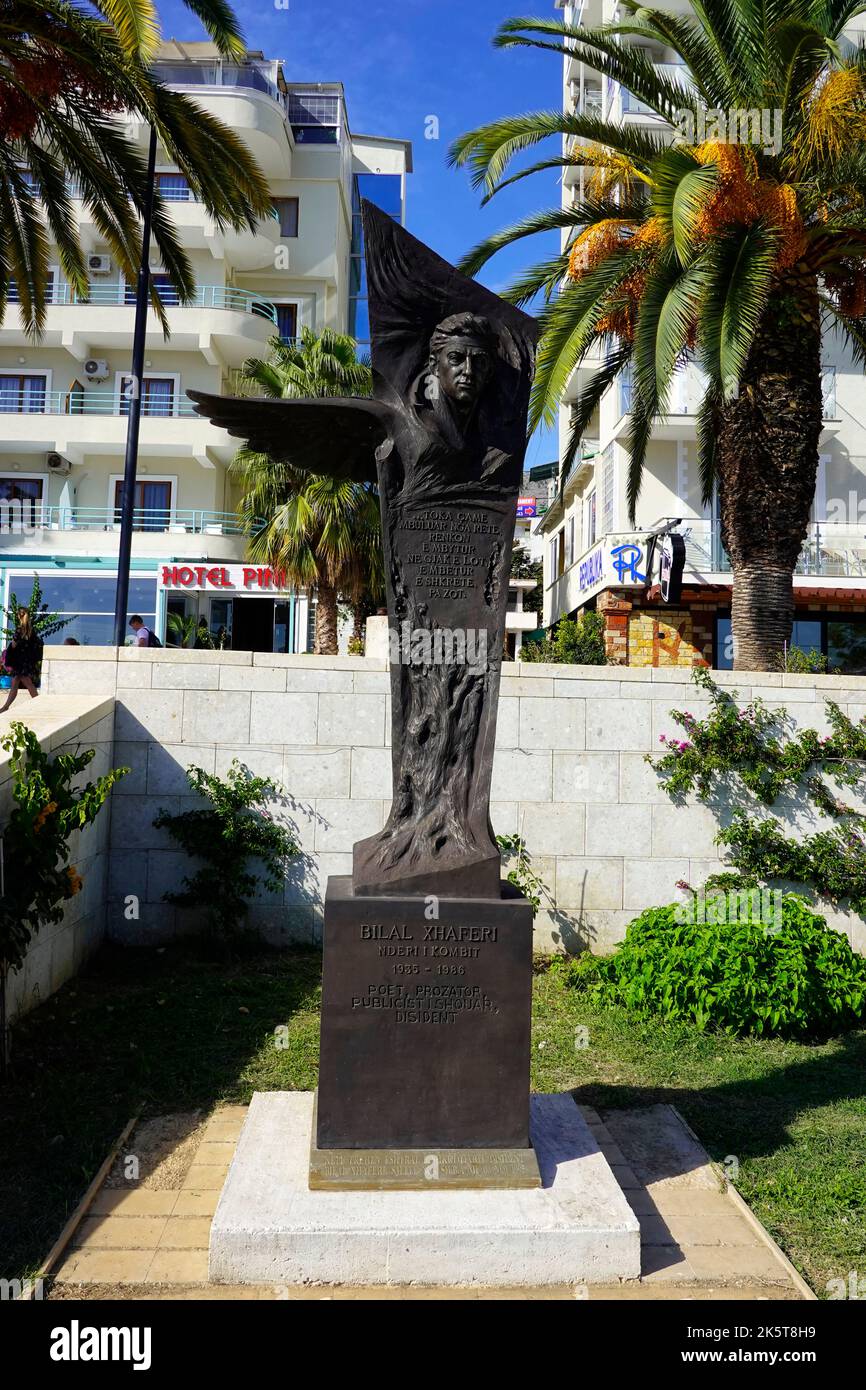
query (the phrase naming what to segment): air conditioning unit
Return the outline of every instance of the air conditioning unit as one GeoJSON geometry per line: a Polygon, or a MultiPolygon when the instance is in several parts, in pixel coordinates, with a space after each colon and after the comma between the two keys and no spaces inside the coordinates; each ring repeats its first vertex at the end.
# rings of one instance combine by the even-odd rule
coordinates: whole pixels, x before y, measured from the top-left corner
{"type": "Polygon", "coordinates": [[[84,363],[84,374],[88,381],[95,382],[105,381],[109,377],[110,373],[109,365],[105,359],[87,359],[84,363]]]}
{"type": "Polygon", "coordinates": [[[88,256],[87,263],[89,273],[93,275],[107,275],[111,273],[112,269],[112,262],[110,256],[102,254],[93,254],[88,256]]]}
{"type": "Polygon", "coordinates": [[[71,462],[58,453],[52,452],[47,454],[46,461],[48,470],[54,473],[63,475],[71,473],[71,462]]]}

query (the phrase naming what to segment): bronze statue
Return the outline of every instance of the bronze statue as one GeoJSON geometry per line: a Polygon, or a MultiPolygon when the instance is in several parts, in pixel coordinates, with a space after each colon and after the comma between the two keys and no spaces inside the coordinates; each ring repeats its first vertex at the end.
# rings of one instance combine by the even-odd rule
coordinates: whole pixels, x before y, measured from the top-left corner
{"type": "Polygon", "coordinates": [[[367,201],[363,209],[375,386],[373,399],[280,400],[218,397],[190,391],[199,411],[255,449],[310,471],[379,486],[391,648],[393,802],[386,827],[354,848],[354,895],[436,894],[463,897],[499,897],[500,857],[489,819],[490,782],[516,505],[526,449],[526,423],[537,330],[536,321],[461,274],[367,201]]]}

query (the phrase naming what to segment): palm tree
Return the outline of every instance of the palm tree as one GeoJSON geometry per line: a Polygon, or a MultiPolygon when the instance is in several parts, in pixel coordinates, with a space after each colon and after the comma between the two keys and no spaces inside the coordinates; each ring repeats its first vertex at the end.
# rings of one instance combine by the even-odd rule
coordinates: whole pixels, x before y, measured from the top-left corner
{"type": "MultiPolygon", "coordinates": [[[[283,572],[296,586],[317,589],[315,652],[322,655],[337,654],[337,597],[342,592],[357,606],[379,598],[384,590],[384,577],[377,492],[370,486],[308,473],[246,449],[239,449],[231,466],[244,491],[238,513],[251,539],[250,558],[283,572]]],[[[353,338],[326,329],[318,335],[305,327],[299,344],[286,344],[276,337],[271,340],[269,360],[249,359],[244,366],[244,379],[271,398],[305,398],[371,395],[373,377],[368,363],[356,359],[356,344],[353,338]]]]}
{"type": "MultiPolygon", "coordinates": [[[[97,12],[60,0],[8,0],[0,30],[0,313],[4,313],[12,280],[27,330],[36,338],[43,329],[51,233],[64,275],[74,290],[86,297],[88,277],[67,179],[72,178],[102,237],[129,281],[135,282],[140,256],[139,222],[147,194],[147,161],[135,141],[125,133],[115,118],[122,112],[132,112],[154,128],[167,159],[176,165],[218,226],[254,229],[259,219],[271,215],[272,203],[262,172],[235,133],[187,97],[159,83],[148,67],[160,35],[153,0],[96,0],[97,12]]],[[[182,304],[190,301],[195,288],[192,269],[159,193],[154,196],[153,233],[165,269],[182,304]]],[[[200,18],[222,54],[239,59],[245,51],[233,13],[224,0],[187,0],[188,7],[200,18]]],[[[166,330],[165,313],[154,289],[151,300],[166,330]]]]}
{"type": "Polygon", "coordinates": [[[559,22],[516,19],[505,23],[494,41],[499,47],[526,46],[568,54],[615,79],[677,131],[675,140],[585,114],[535,113],[498,121],[461,137],[452,149],[452,162],[468,165],[488,198],[518,178],[571,164],[585,165],[590,175],[583,198],[575,207],[538,213],[488,239],[467,257],[463,268],[475,274],[498,249],[538,232],[561,230],[563,252],[524,273],[509,292],[517,304],[543,297],[541,344],[531,412],[531,426],[553,421],[570,374],[600,340],[607,358],[580,395],[564,466],[568,467],[602,394],[628,369],[633,379],[628,498],[633,519],[652,422],[665,412],[673,374],[695,356],[708,382],[698,417],[698,451],[705,501],[718,486],[722,538],[734,571],[732,616],[737,668],[766,670],[790,639],[794,608],[792,578],[814,497],[823,414],[820,359],[822,320],[849,341],[860,364],[866,357],[866,49],[846,47],[841,30],[864,7],[861,0],[692,0],[692,15],[683,17],[623,0],[628,19],[594,29],[570,28],[559,22]],[[622,44],[625,36],[653,41],[673,50],[684,64],[685,86],[660,74],[641,47],[622,44]],[[505,177],[515,156],[553,135],[565,137],[562,153],[505,177]],[[773,145],[742,125],[752,112],[773,120],[773,145]]]}

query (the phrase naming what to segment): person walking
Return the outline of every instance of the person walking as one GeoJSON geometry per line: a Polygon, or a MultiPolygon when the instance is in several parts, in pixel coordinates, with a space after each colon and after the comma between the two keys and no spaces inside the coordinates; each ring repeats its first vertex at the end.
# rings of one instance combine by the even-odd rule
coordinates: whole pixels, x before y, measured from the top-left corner
{"type": "Polygon", "coordinates": [[[37,698],[38,693],[35,682],[42,658],[43,643],[34,628],[30,612],[26,609],[19,609],[15,634],[5,653],[5,665],[12,674],[12,683],[5,703],[0,709],[1,714],[14,702],[22,685],[26,688],[32,698],[37,698]]]}
{"type": "Polygon", "coordinates": [[[134,615],[128,623],[133,632],[133,645],[140,647],[161,647],[162,644],[154,632],[146,627],[140,615],[134,615]]]}

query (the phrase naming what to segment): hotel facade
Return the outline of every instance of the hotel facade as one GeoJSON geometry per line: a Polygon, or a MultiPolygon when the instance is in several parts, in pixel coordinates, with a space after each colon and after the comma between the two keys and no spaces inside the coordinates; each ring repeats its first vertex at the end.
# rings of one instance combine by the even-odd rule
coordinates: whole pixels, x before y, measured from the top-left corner
{"type": "MultiPolygon", "coordinates": [[[[731,667],[731,569],[721,543],[717,507],[702,504],[696,445],[696,412],[704,386],[698,366],[691,362],[675,377],[668,414],[655,423],[634,526],[630,525],[626,495],[631,383],[621,378],[602,399],[569,472],[559,476],[555,497],[535,530],[544,538],[544,626],[590,607],[605,613],[608,659],[619,664],[731,667]],[[648,598],[648,531],[675,523],[686,544],[686,566],[681,600],[670,608],[648,598]]],[[[823,651],[836,669],[866,673],[866,384],[863,373],[836,335],[827,335],[823,350],[824,426],[820,443],[820,465],[811,521],[795,575],[796,618],[792,640],[799,648],[823,651]]],[[[671,128],[603,72],[566,57],[563,76],[563,102],[566,112],[585,112],[657,132],[671,128]]],[[[579,5],[558,1],[566,24],[591,28],[621,17],[614,0],[586,0],[579,5]]],[[[560,415],[560,457],[569,438],[572,406],[603,358],[584,361],[572,375],[560,415]]],[[[667,77],[687,81],[675,52],[629,36],[623,42],[640,43],[667,77]]],[[[577,160],[564,168],[562,198],[565,208],[581,202],[587,172],[577,160]]],[[[861,16],[847,33],[856,42],[866,21],[861,16]]],[[[670,10],[689,13],[688,0],[672,0],[670,10]]]]}
{"type": "MultiPolygon", "coordinates": [[[[236,518],[238,491],[229,469],[238,442],[194,413],[187,389],[240,394],[242,365],[249,356],[267,356],[269,338],[295,339],[303,327],[351,332],[363,344],[369,340],[360,210],[361,197],[369,198],[403,223],[412,149],[405,140],[353,134],[341,83],[291,84],[280,63],[251,50],[243,63],[226,62],[209,43],[162,44],[156,65],[159,76],[240,133],[267,176],[275,211],[251,232],[220,231],[160,147],[157,153],[157,178],[195,272],[195,302],[181,306],[155,258],[150,267],[168,314],[170,337],[166,340],[154,313],[148,315],[129,606],[165,641],[168,613],[205,619],[214,638],[225,633],[236,650],[304,652],[311,644],[311,601],[265,569],[250,564],[236,518]]],[[[50,640],[103,645],[112,641],[135,291],[117,270],[88,209],[70,186],[90,275],[89,295],[79,298],[53,264],[44,334],[36,345],[26,336],[14,301],[0,324],[0,602],[7,613],[11,594],[25,602],[37,574],[46,604],[72,621],[50,640]]],[[[130,119],[126,129],[146,151],[149,128],[130,119]]]]}

